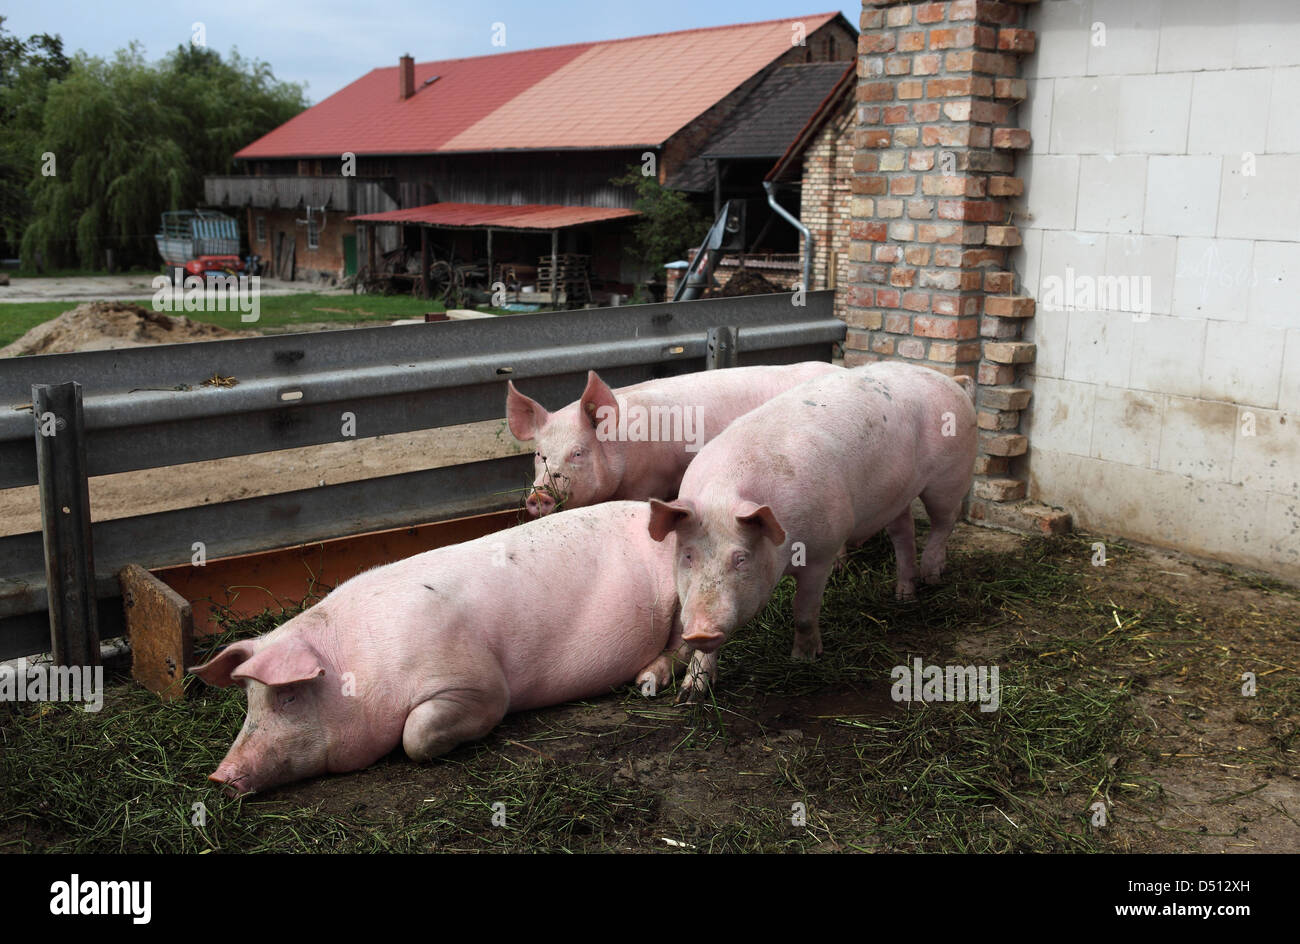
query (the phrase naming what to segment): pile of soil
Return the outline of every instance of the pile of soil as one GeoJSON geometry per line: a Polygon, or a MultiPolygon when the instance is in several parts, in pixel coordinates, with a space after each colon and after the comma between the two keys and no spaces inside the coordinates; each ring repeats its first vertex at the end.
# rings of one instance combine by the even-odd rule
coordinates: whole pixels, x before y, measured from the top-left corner
{"type": "Polygon", "coordinates": [[[81,305],[33,328],[13,343],[0,349],[0,357],[113,349],[149,345],[257,336],[254,332],[228,330],[218,326],[149,310],[130,303],[110,301],[96,301],[81,305]]]}
{"type": "Polygon", "coordinates": [[[731,297],[778,293],[784,291],[759,274],[742,267],[730,278],[722,289],[713,294],[717,297],[731,297]]]}

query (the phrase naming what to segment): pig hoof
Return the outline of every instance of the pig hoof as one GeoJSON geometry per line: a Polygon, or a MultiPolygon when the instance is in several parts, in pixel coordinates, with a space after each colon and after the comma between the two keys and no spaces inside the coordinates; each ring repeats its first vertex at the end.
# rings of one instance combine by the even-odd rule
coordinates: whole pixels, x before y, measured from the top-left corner
{"type": "Polygon", "coordinates": [[[814,661],[823,654],[823,648],[819,643],[816,647],[802,645],[797,641],[792,648],[791,659],[797,661],[806,661],[810,662],[814,661]]]}
{"type": "Polygon", "coordinates": [[[942,575],[938,572],[933,574],[925,575],[923,579],[927,585],[939,585],[942,581],[942,575]]]}
{"type": "Polygon", "coordinates": [[[916,597],[915,589],[911,584],[905,585],[900,584],[896,589],[895,597],[898,602],[910,602],[915,601],[916,597]]]}
{"type": "Polygon", "coordinates": [[[684,680],[675,703],[679,705],[690,704],[699,704],[707,701],[710,685],[707,677],[702,676],[692,679],[684,680]]]}

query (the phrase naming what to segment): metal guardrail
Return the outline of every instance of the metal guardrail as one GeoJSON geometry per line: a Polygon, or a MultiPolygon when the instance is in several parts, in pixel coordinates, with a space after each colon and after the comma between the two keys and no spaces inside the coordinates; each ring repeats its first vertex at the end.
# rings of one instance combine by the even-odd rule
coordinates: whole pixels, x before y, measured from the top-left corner
{"type": "MultiPolygon", "coordinates": [[[[527,394],[556,407],[578,397],[592,368],[614,387],[701,369],[717,353],[718,327],[737,329],[722,338],[740,364],[827,360],[831,343],[845,338],[845,325],[832,316],[833,291],[807,293],[803,306],[795,306],[789,293],[417,325],[392,326],[0,360],[0,489],[39,483],[32,385],[78,382],[82,394],[86,475],[94,476],[341,441],[342,413],[354,414],[359,449],[369,437],[503,418],[506,380],[524,381],[527,394]],[[213,377],[237,380],[235,386],[203,385],[213,377]]],[[[532,475],[531,456],[522,455],[93,523],[90,528],[101,635],[113,636],[123,624],[116,573],[131,561],[152,568],[187,562],[201,539],[211,559],[510,507],[532,475]]],[[[0,537],[0,659],[47,650],[50,643],[44,535],[31,532],[0,537]]]]}

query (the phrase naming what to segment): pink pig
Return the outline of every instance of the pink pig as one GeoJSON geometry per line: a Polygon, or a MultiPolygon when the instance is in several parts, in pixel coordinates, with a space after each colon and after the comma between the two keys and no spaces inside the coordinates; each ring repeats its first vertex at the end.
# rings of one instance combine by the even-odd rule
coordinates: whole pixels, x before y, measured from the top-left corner
{"type": "Polygon", "coordinates": [[[669,683],[681,631],[672,574],[673,549],[648,538],[649,509],[644,503],[616,502],[551,516],[472,541],[427,552],[368,571],[343,583],[318,604],[264,636],[235,643],[192,672],[213,686],[245,685],[248,715],[236,741],[210,778],[235,796],[321,774],[363,769],[401,745],[412,760],[425,761],[487,734],[508,713],[599,695],[634,678],[646,695],[669,683]]]}
{"type": "Polygon", "coordinates": [[[843,370],[824,362],[807,362],[785,366],[752,366],[708,371],[650,381],[612,390],[592,370],[581,398],[552,414],[509,384],[507,415],[510,431],[519,441],[535,441],[535,483],[525,505],[532,515],[546,515],[556,507],[555,493],[561,494],[565,507],[579,507],[613,499],[670,498],[676,496],[684,471],[700,449],[738,417],[810,378],[843,370]]]}
{"type": "Polygon", "coordinates": [[[685,700],[700,696],[706,677],[716,681],[717,650],[732,632],[757,615],[784,574],[796,579],[794,658],[814,659],[823,652],[818,622],[823,592],[839,551],[846,542],[860,543],[887,527],[898,563],[897,598],[914,597],[916,546],[910,503],[919,495],[930,516],[931,530],[921,561],[921,578],[936,583],[945,565],[945,543],[958,518],[972,479],[977,440],[972,383],[967,377],[959,383],[925,367],[885,361],[813,379],[740,418],[704,448],[686,472],[676,502],[651,501],[650,533],[655,540],[677,537],[676,580],[686,643],[697,649],[681,693],[685,700]]]}

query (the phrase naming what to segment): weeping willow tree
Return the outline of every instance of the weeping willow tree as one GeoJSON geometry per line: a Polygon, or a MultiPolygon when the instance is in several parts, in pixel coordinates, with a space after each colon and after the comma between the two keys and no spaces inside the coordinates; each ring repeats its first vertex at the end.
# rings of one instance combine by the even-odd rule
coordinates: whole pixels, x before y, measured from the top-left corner
{"type": "Polygon", "coordinates": [[[25,266],[32,267],[38,251],[51,266],[103,267],[109,248],[121,265],[153,266],[157,261],[152,238],[164,210],[194,207],[202,202],[204,174],[231,172],[233,152],[300,112],[305,106],[301,85],[276,81],[266,64],[193,46],[182,46],[157,64],[147,64],[137,43],[108,60],[77,54],[65,79],[50,87],[44,109],[37,159],[30,181],[32,217],[23,234],[21,250],[25,266]]]}

